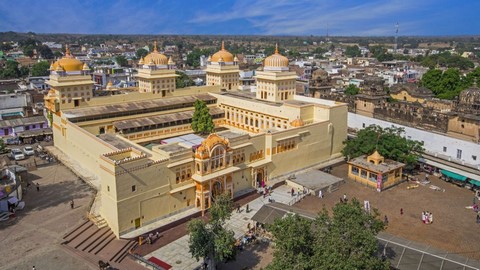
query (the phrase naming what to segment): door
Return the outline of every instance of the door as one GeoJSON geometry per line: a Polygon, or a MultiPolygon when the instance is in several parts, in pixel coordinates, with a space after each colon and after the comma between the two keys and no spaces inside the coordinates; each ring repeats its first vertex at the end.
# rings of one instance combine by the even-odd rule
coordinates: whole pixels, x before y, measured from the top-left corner
{"type": "Polygon", "coordinates": [[[138,219],[135,219],[135,228],[139,228],[140,226],[140,218],[136,218],[138,219]]]}

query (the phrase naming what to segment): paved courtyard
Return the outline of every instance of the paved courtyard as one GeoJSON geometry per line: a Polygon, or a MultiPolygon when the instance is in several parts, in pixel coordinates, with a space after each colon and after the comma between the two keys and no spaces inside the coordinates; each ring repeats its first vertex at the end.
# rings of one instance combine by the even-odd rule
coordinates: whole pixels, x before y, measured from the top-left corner
{"type": "Polygon", "coordinates": [[[33,265],[39,270],[51,269],[86,270],[93,269],[81,259],[68,253],[60,244],[65,233],[82,223],[90,201],[92,197],[92,191],[89,186],[80,180],[71,171],[61,164],[57,164],[40,168],[29,173],[29,180],[34,184],[39,183],[40,191],[37,192],[33,184],[28,190],[24,198],[26,204],[25,209],[17,212],[16,218],[0,222],[0,243],[1,247],[0,270],[13,269],[31,269],[33,265]],[[71,209],[69,203],[74,198],[75,208],[71,209]]]}
{"type": "MultiPolygon", "coordinates": [[[[188,243],[189,235],[185,235],[177,240],[152,252],[144,257],[147,259],[153,256],[162,260],[173,266],[174,270],[191,270],[201,265],[201,259],[198,263],[195,258],[192,258],[189,252],[188,243]]],[[[249,203],[249,213],[246,212],[246,206],[242,207],[240,213],[233,211],[231,218],[226,224],[227,228],[233,230],[236,238],[240,238],[247,230],[247,223],[253,224],[252,217],[264,204],[268,203],[268,198],[259,197],[249,203]]],[[[253,264],[257,267],[269,265],[268,257],[270,257],[271,251],[268,246],[252,246],[238,256],[237,261],[226,265],[220,265],[219,269],[244,269],[246,263],[253,264]]],[[[291,188],[284,185],[274,190],[272,194],[272,199],[277,202],[288,204],[294,199],[290,193],[291,188]]]]}

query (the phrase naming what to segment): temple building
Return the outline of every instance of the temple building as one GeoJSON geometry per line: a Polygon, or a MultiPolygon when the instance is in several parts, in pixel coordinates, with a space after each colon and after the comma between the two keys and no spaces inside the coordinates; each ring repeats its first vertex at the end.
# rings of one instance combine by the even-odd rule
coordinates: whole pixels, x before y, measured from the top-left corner
{"type": "Polygon", "coordinates": [[[403,181],[402,171],[405,164],[395,161],[386,159],[377,152],[376,150],[372,155],[367,156],[363,155],[348,161],[348,177],[355,181],[376,189],[380,192],[403,181]]]}
{"type": "Polygon", "coordinates": [[[102,97],[91,97],[93,83],[84,64],[74,58],[69,52],[52,66],[49,83],[52,88],[46,97],[48,116],[52,123],[55,147],[95,177],[98,191],[95,204],[98,210],[93,215],[104,220],[118,238],[139,228],[179,213],[197,213],[209,208],[217,195],[221,193],[228,193],[234,198],[260,187],[271,184],[274,180],[303,169],[319,165],[341,156],[342,143],[347,137],[347,106],[343,103],[294,95],[295,76],[288,70],[288,59],[276,52],[265,60],[263,71],[258,73],[262,93],[256,93],[236,90],[239,84],[238,64],[222,43],[222,49],[211,57],[207,70],[208,86],[175,89],[175,76],[174,64],[154,48],[153,52],[140,60],[138,91],[102,97]],[[194,104],[197,99],[206,102],[217,132],[204,136],[193,134],[191,127],[194,104]]]}

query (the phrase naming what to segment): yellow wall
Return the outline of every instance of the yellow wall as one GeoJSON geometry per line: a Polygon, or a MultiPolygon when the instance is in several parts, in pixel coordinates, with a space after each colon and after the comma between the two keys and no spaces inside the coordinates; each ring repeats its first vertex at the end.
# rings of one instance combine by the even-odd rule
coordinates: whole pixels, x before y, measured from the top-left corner
{"type": "Polygon", "coordinates": [[[407,91],[403,90],[398,93],[394,94],[390,94],[391,97],[398,100],[410,102],[415,102],[424,103],[425,101],[425,99],[423,98],[419,98],[411,96],[407,91]]]}

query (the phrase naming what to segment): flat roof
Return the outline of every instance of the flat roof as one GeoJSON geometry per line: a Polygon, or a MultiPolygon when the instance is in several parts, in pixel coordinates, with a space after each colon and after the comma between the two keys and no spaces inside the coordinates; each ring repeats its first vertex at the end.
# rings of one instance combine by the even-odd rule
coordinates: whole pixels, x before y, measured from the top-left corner
{"type": "Polygon", "coordinates": [[[338,182],[342,182],[345,180],[343,179],[324,172],[314,169],[316,170],[311,170],[304,173],[299,174],[295,174],[295,178],[288,180],[301,185],[311,190],[319,190],[332,185],[338,182]]]}
{"type": "Polygon", "coordinates": [[[47,119],[42,115],[43,116],[38,116],[30,117],[20,118],[5,120],[1,120],[0,123],[0,127],[13,127],[27,125],[47,122],[47,119]]]}
{"type": "Polygon", "coordinates": [[[98,138],[113,146],[118,149],[134,148],[149,156],[149,154],[145,153],[144,148],[140,146],[125,140],[121,139],[118,135],[114,134],[101,134],[97,136],[99,137],[98,138]]]}
{"type": "Polygon", "coordinates": [[[157,149],[170,153],[174,153],[183,151],[186,149],[190,149],[188,148],[183,146],[177,143],[170,143],[172,144],[163,145],[156,147],[157,149]]]}
{"type": "Polygon", "coordinates": [[[237,138],[245,135],[245,134],[234,132],[230,130],[226,130],[228,131],[223,131],[216,134],[218,135],[225,138],[230,139],[237,138]]]}
{"type": "MultiPolygon", "coordinates": [[[[112,123],[119,130],[123,130],[131,128],[135,128],[140,127],[156,125],[178,121],[181,121],[191,119],[194,113],[194,110],[188,110],[190,111],[179,112],[154,116],[145,117],[133,119],[118,121],[112,123]]],[[[210,115],[215,115],[224,113],[224,110],[216,107],[212,107],[209,111],[210,115]]]]}
{"type": "Polygon", "coordinates": [[[115,117],[116,114],[120,113],[127,112],[131,115],[147,112],[151,112],[151,109],[174,106],[178,105],[194,103],[198,99],[205,101],[209,101],[216,100],[216,98],[208,94],[198,94],[198,95],[164,98],[127,102],[112,104],[79,108],[62,111],[66,118],[71,119],[94,116],[109,116],[115,117]]]}

